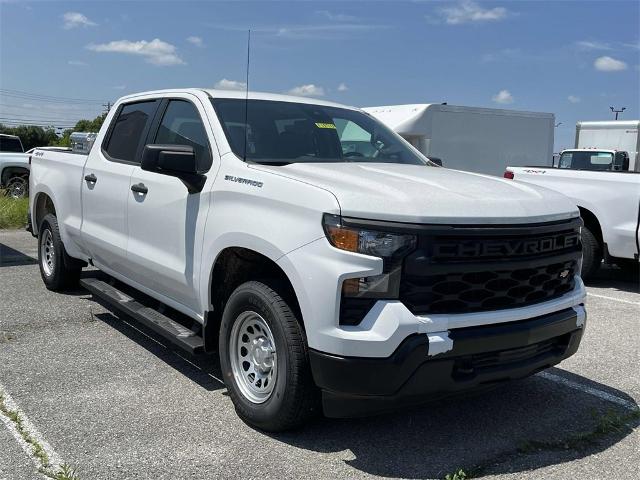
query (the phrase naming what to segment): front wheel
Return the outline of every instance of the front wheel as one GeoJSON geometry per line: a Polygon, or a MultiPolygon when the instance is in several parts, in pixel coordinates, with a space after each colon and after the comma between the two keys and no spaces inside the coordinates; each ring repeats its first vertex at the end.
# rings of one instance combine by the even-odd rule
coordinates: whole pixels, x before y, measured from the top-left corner
{"type": "Polygon", "coordinates": [[[13,177],[7,181],[6,188],[6,196],[17,199],[23,198],[28,196],[28,182],[27,178],[23,177],[13,177]]]}
{"type": "Polygon", "coordinates": [[[80,277],[82,267],[80,262],[68,256],[65,250],[60,234],[57,219],[53,214],[47,214],[41,223],[38,233],[38,260],[42,279],[47,289],[54,291],[61,291],[76,285],[80,277]]]}
{"type": "Polygon", "coordinates": [[[220,363],[229,394],[239,416],[248,424],[267,431],[281,431],[300,426],[316,411],[317,390],[312,380],[304,332],[292,308],[275,289],[262,282],[250,281],[241,285],[231,294],[224,309],[219,340],[220,363]]]}

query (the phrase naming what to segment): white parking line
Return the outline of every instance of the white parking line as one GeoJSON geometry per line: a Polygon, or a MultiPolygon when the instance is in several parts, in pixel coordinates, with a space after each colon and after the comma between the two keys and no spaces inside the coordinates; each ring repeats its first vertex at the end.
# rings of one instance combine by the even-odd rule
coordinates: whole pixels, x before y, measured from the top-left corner
{"type": "Polygon", "coordinates": [[[61,457],[56,453],[48,442],[43,437],[26,415],[15,402],[4,387],[0,384],[0,395],[2,395],[4,405],[8,411],[17,413],[19,416],[22,430],[25,432],[42,447],[49,460],[49,465],[43,465],[41,459],[35,455],[33,446],[25,440],[24,436],[19,431],[15,422],[2,412],[0,412],[0,419],[35,465],[42,478],[51,479],[51,476],[45,475],[41,469],[45,469],[49,472],[57,472],[64,463],[61,457]]]}
{"type": "Polygon", "coordinates": [[[544,371],[537,374],[540,377],[563,385],[573,389],[579,390],[609,402],[615,403],[631,410],[639,409],[636,403],[614,395],[602,390],[584,385],[574,381],[572,381],[558,375],[544,371]]]}
{"type": "Polygon", "coordinates": [[[605,299],[622,303],[640,306],[640,302],[636,302],[617,298],[598,294],[596,294],[588,292],[587,295],[593,297],[605,299]]]}

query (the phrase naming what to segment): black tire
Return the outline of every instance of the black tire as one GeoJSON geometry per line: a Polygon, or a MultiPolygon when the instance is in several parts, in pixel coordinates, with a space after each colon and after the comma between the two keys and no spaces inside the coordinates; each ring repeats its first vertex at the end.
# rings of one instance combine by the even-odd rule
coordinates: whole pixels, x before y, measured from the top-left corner
{"type": "Polygon", "coordinates": [[[237,413],[241,419],[250,425],[266,431],[275,432],[287,430],[301,426],[319,409],[318,391],[313,382],[309,362],[306,336],[291,306],[278,292],[284,292],[283,288],[274,285],[274,289],[262,282],[250,281],[241,285],[232,293],[227,302],[223,313],[219,341],[220,363],[224,380],[237,413]],[[232,366],[230,341],[234,324],[246,312],[257,312],[267,324],[275,341],[277,373],[273,390],[267,400],[262,403],[254,403],[243,394],[233,373],[232,366]]]}
{"type": "Polygon", "coordinates": [[[79,280],[83,262],[69,257],[65,250],[59,231],[57,219],[53,214],[47,214],[41,223],[38,232],[38,261],[42,279],[47,289],[54,291],[63,291],[77,285],[79,280]],[[49,237],[51,240],[51,245],[45,248],[45,244],[49,237]],[[51,258],[51,252],[53,259],[51,262],[47,261],[51,258]]]}
{"type": "Polygon", "coordinates": [[[582,227],[581,236],[582,234],[583,255],[582,270],[581,275],[584,280],[588,280],[594,276],[600,267],[602,260],[602,247],[597,239],[587,227],[582,227]]]}

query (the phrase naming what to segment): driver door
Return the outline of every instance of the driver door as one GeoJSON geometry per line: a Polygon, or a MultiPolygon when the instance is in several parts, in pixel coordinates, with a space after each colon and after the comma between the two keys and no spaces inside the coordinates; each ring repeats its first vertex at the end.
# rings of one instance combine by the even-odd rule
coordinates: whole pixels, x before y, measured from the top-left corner
{"type": "MultiPolygon", "coordinates": [[[[135,266],[134,281],[193,311],[198,311],[198,290],[197,281],[199,275],[203,228],[209,206],[209,181],[202,192],[190,194],[181,180],[176,177],[143,170],[137,164],[131,176],[127,208],[128,239],[127,256],[130,263],[135,266]]],[[[212,153],[203,118],[207,117],[197,97],[186,96],[164,100],[161,106],[157,124],[153,127],[148,138],[148,144],[187,145],[194,147],[197,161],[212,164],[212,153]]]]}

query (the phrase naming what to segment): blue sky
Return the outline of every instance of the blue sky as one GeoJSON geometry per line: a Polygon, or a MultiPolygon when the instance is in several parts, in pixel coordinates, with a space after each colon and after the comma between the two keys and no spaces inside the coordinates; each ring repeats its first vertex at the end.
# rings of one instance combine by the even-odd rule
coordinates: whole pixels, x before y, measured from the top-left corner
{"type": "Polygon", "coordinates": [[[611,119],[610,106],[627,108],[622,118],[637,119],[640,115],[640,1],[568,1],[342,2],[174,2],[85,1],[81,2],[23,2],[0,0],[0,105],[0,118],[64,124],[101,112],[101,104],[136,91],[173,87],[238,87],[244,81],[247,27],[252,29],[251,89],[306,94],[358,106],[409,103],[447,102],[451,104],[552,112],[561,124],[556,131],[556,148],[572,146],[576,121],[611,119]],[[86,101],[63,101],[58,97],[69,97],[86,101]]]}

